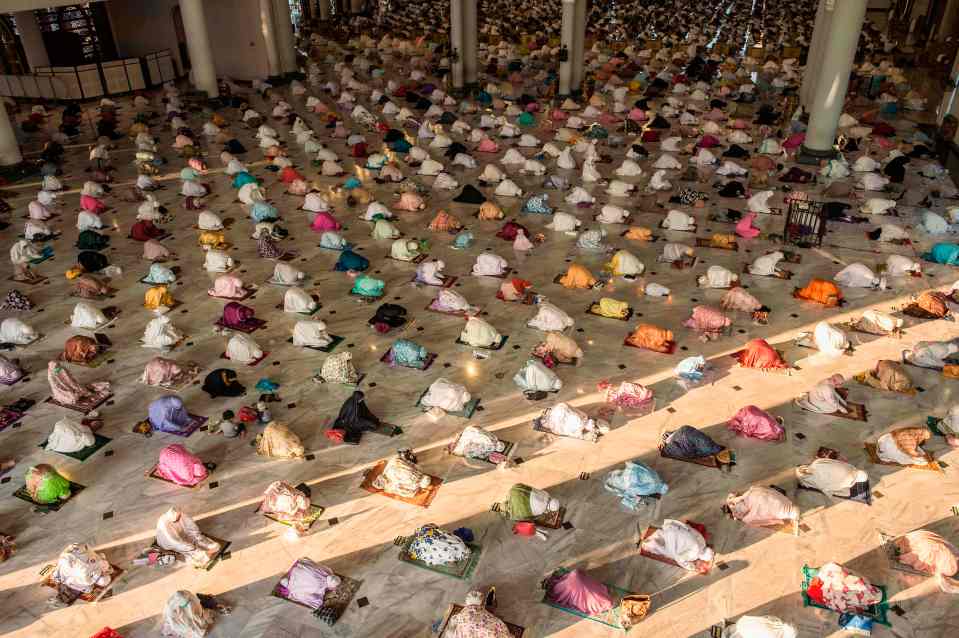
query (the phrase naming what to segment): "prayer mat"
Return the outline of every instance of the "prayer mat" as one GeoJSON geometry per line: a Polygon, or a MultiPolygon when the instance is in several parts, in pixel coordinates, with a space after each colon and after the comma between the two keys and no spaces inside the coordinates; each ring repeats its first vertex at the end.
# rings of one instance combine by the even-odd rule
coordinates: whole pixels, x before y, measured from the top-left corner
{"type": "MultiPolygon", "coordinates": [[[[864,610],[856,612],[857,615],[865,616],[880,624],[890,627],[891,625],[888,620],[887,615],[889,606],[886,586],[882,585],[872,584],[882,591],[882,599],[880,603],[870,606],[864,610]]],[[[811,599],[806,592],[810,587],[813,580],[818,574],[820,568],[814,568],[803,565],[802,570],[803,580],[801,589],[801,593],[804,607],[813,607],[834,613],[839,614],[840,612],[829,608],[811,599]]]]}
{"type": "Polygon", "coordinates": [[[549,600],[548,593],[544,593],[544,596],[541,602],[566,613],[611,627],[625,631],[620,622],[620,608],[623,598],[630,592],[615,586],[604,583],[614,604],[613,608],[607,611],[592,615],[589,615],[579,610],[563,606],[549,600]]]}
{"type": "MultiPolygon", "coordinates": [[[[564,520],[567,510],[566,506],[561,506],[558,510],[546,513],[530,519],[518,519],[513,522],[531,522],[540,527],[551,529],[559,529],[563,526],[564,520]]],[[[498,503],[493,504],[492,511],[499,513],[505,513],[507,503],[498,503]]]]}
{"type": "Polygon", "coordinates": [[[417,279],[416,275],[414,275],[410,282],[415,285],[421,285],[439,288],[448,288],[452,287],[454,283],[459,279],[455,276],[442,276],[443,280],[443,284],[441,285],[430,284],[417,279]]]}
{"type": "Polygon", "coordinates": [[[24,413],[6,408],[0,409],[0,431],[3,431],[4,429],[20,420],[24,415],[24,413]]]}
{"type": "Polygon", "coordinates": [[[910,388],[909,390],[905,391],[886,390],[881,388],[877,388],[869,384],[867,381],[870,375],[869,371],[855,375],[853,378],[862,385],[883,392],[888,392],[905,396],[915,396],[919,392],[914,388],[910,388]]]}
{"type": "MultiPolygon", "coordinates": [[[[317,521],[325,510],[323,507],[311,503],[311,508],[310,512],[304,519],[307,529],[311,528],[313,524],[317,521]]],[[[280,524],[291,527],[294,525],[291,521],[277,517],[275,515],[263,512],[262,515],[271,520],[280,524]]],[[[261,505],[258,505],[254,512],[259,514],[261,505]]]]}
{"type": "Polygon", "coordinates": [[[876,336],[888,336],[896,339],[900,339],[903,337],[903,333],[902,329],[896,329],[892,331],[871,331],[860,328],[857,320],[850,320],[840,324],[840,326],[850,331],[865,334],[876,336]]]}
{"type": "Polygon", "coordinates": [[[379,359],[379,361],[388,365],[389,367],[394,368],[400,367],[422,371],[428,370],[437,357],[437,353],[428,353],[425,361],[422,367],[410,366],[402,364],[398,364],[390,361],[391,348],[379,359]]]}
{"type": "Polygon", "coordinates": [[[850,490],[850,494],[846,496],[832,494],[828,494],[820,490],[798,484],[796,490],[812,491],[833,498],[857,502],[871,506],[872,502],[871,487],[868,480],[863,482],[854,484],[850,490]]]}
{"type": "MultiPolygon", "coordinates": [[[[449,605],[448,609],[441,623],[438,638],[444,638],[447,626],[451,618],[463,610],[463,606],[454,603],[449,605]]],[[[510,634],[511,638],[523,638],[525,633],[525,628],[521,626],[510,623],[500,619],[506,626],[510,634]]]]}
{"type": "Polygon", "coordinates": [[[366,491],[373,494],[379,494],[398,501],[418,506],[424,508],[428,508],[435,497],[443,481],[442,478],[430,475],[431,481],[430,487],[420,490],[416,496],[412,498],[408,498],[386,492],[373,486],[373,482],[384,470],[388,462],[384,460],[378,463],[367,471],[360,487],[366,491]]]}
{"type": "Polygon", "coordinates": [[[141,347],[145,348],[152,349],[160,350],[166,353],[168,353],[174,350],[185,343],[189,339],[189,335],[185,335],[172,345],[166,346],[157,346],[146,344],[141,338],[141,347]]]}
{"type": "MultiPolygon", "coordinates": [[[[314,315],[322,309],[322,304],[317,303],[316,307],[310,312],[301,312],[287,313],[306,317],[310,317],[314,315]]],[[[275,309],[279,310],[283,310],[284,306],[282,303],[275,306],[275,309]]],[[[316,299],[313,300],[316,301],[316,299]]]]}
{"type": "Polygon", "coordinates": [[[461,317],[478,316],[481,310],[477,309],[476,312],[471,314],[465,311],[443,311],[435,309],[432,306],[434,302],[432,300],[425,308],[425,310],[438,314],[461,317]]]}
{"type": "Polygon", "coordinates": [[[263,328],[268,324],[265,320],[254,318],[248,320],[241,326],[227,326],[221,318],[214,323],[214,326],[226,330],[241,332],[246,334],[250,334],[261,328],[263,328]]]}
{"type": "Polygon", "coordinates": [[[633,216],[629,215],[623,219],[623,221],[611,223],[609,222],[598,222],[599,213],[592,216],[592,220],[603,225],[631,225],[633,221],[633,216]]]}
{"type": "MultiPolygon", "coordinates": [[[[732,460],[728,463],[724,463],[719,460],[716,455],[711,455],[703,457],[691,458],[684,458],[671,456],[663,452],[662,446],[659,450],[661,457],[711,468],[728,471],[736,464],[736,457],[735,452],[729,450],[732,460]]],[[[725,451],[729,448],[723,448],[725,451]]]]}
{"type": "Polygon", "coordinates": [[[69,409],[85,414],[96,409],[113,397],[112,393],[104,397],[98,399],[94,402],[87,402],[75,405],[72,405],[59,402],[53,399],[53,397],[49,397],[43,402],[50,404],[69,409]]]}
{"type": "MultiPolygon", "coordinates": [[[[115,288],[107,287],[107,292],[103,294],[98,294],[91,297],[94,299],[99,299],[114,298],[117,291],[115,288]]],[[[90,298],[88,297],[84,297],[78,294],[73,290],[69,294],[70,297],[83,298],[90,298]]]]}
{"type": "MultiPolygon", "coordinates": [[[[45,243],[51,241],[55,241],[61,237],[62,233],[58,232],[53,232],[50,236],[43,239],[38,239],[36,238],[29,240],[31,243],[38,244],[45,243]]],[[[26,238],[24,234],[20,234],[16,236],[20,239],[24,239],[26,238]]]]}
{"type": "Polygon", "coordinates": [[[383,298],[384,294],[382,292],[380,295],[374,296],[363,295],[358,293],[356,293],[351,290],[348,294],[353,297],[358,301],[363,302],[361,303],[371,304],[378,301],[383,298]]]}
{"type": "MultiPolygon", "coordinates": [[[[345,338],[337,335],[329,335],[331,342],[326,346],[321,347],[317,346],[298,346],[317,351],[328,353],[332,352],[337,346],[345,340],[345,338]]],[[[293,343],[293,338],[291,337],[287,339],[287,343],[293,343]]]]}
{"type": "Polygon", "coordinates": [[[690,269],[694,267],[698,262],[698,258],[695,256],[684,255],[681,259],[670,262],[672,268],[679,270],[690,269]]]}
{"type": "Polygon", "coordinates": [[[834,416],[851,420],[866,422],[868,415],[865,404],[854,403],[847,400],[848,394],[848,389],[844,388],[837,388],[837,392],[846,402],[848,411],[844,413],[837,411],[828,416],[834,416]]]}
{"type": "Polygon", "coordinates": [[[661,352],[636,345],[629,342],[628,338],[624,338],[623,346],[633,348],[639,349],[650,352],[663,355],[671,355],[675,353],[677,346],[676,341],[670,342],[669,352],[661,352]]]}
{"type": "Polygon", "coordinates": [[[923,464],[904,465],[892,462],[882,461],[878,454],[876,443],[865,443],[864,447],[871,462],[875,464],[902,468],[933,471],[941,473],[944,473],[940,465],[929,452],[924,451],[925,457],[927,462],[923,464]]]}
{"type": "Polygon", "coordinates": [[[908,316],[926,320],[936,320],[938,319],[951,320],[951,315],[947,315],[946,317],[940,317],[927,311],[919,306],[918,304],[912,303],[902,308],[900,312],[908,316]]]}
{"type": "Polygon", "coordinates": [[[46,254],[36,258],[29,260],[30,265],[38,265],[48,260],[53,259],[54,255],[52,254],[46,254]]]}
{"type": "Polygon", "coordinates": [[[497,275],[479,275],[473,274],[472,277],[485,277],[498,279],[505,280],[513,271],[512,267],[507,267],[503,272],[497,275]]]}
{"type": "Polygon", "coordinates": [[[381,423],[376,429],[367,431],[371,434],[375,434],[391,438],[403,433],[403,429],[398,426],[381,422],[381,423]]]}
{"type": "MultiPolygon", "coordinates": [[[[363,582],[337,573],[336,575],[340,580],[340,584],[334,589],[326,591],[322,606],[318,608],[313,608],[301,602],[290,599],[286,594],[285,589],[280,583],[283,579],[276,584],[271,592],[271,596],[287,601],[312,611],[313,615],[322,620],[329,625],[334,625],[347,610],[350,603],[363,582]]],[[[300,561],[298,559],[284,577],[288,579],[292,571],[300,561]]]]}
{"type": "Polygon", "coordinates": [[[347,244],[345,248],[333,248],[325,246],[318,244],[317,247],[323,250],[338,252],[342,252],[344,250],[355,250],[357,247],[351,244],[347,244]]]}
{"type": "MultiPolygon", "coordinates": [[[[104,446],[111,442],[112,439],[98,434],[94,434],[95,440],[94,444],[75,452],[63,452],[53,451],[59,454],[78,460],[82,462],[91,456],[104,446]]],[[[45,439],[38,447],[45,449],[49,439],[45,439]]]]}
{"type": "MultiPolygon", "coordinates": [[[[507,458],[515,446],[516,445],[512,442],[499,439],[497,440],[505,446],[502,452],[497,452],[507,458]]],[[[494,465],[494,466],[499,464],[491,460],[487,457],[471,457],[456,455],[468,460],[475,460],[485,462],[494,465]]],[[[452,455],[455,448],[458,443],[460,437],[458,436],[455,442],[448,445],[446,449],[447,453],[452,455]]]]}
{"type": "Polygon", "coordinates": [[[11,281],[16,284],[20,284],[30,286],[38,286],[47,283],[48,278],[42,275],[29,279],[18,279],[14,277],[7,277],[7,281],[11,281]]]}
{"type": "Polygon", "coordinates": [[[610,317],[600,314],[599,309],[600,306],[598,302],[594,302],[585,310],[589,314],[594,315],[602,318],[611,319],[627,322],[632,318],[634,311],[632,307],[627,307],[627,314],[623,317],[610,317]]]}
{"type": "Polygon", "coordinates": [[[280,287],[288,287],[299,286],[303,284],[311,278],[308,273],[303,279],[292,283],[281,282],[274,280],[272,276],[265,280],[265,284],[280,287]]]}
{"type": "MultiPolygon", "coordinates": [[[[249,367],[254,367],[256,366],[269,356],[270,352],[265,350],[262,355],[257,359],[245,364],[249,367]]],[[[221,360],[222,359],[228,360],[232,361],[227,355],[225,351],[220,355],[221,360]]]]}
{"type": "Polygon", "coordinates": [[[794,274],[792,271],[783,269],[777,269],[776,274],[772,275],[763,275],[755,274],[750,271],[750,264],[743,264],[742,273],[750,275],[754,277],[760,277],[777,279],[790,280],[794,274]]]}
{"type": "Polygon", "coordinates": [[[110,356],[109,350],[105,347],[101,345],[98,354],[91,360],[83,362],[73,361],[67,361],[62,353],[58,356],[58,360],[67,363],[93,369],[99,368],[101,366],[107,361],[110,356]]]}
{"type": "MultiPolygon", "coordinates": [[[[110,583],[103,587],[95,586],[90,593],[82,593],[71,590],[78,594],[76,599],[67,605],[71,605],[78,600],[89,603],[95,603],[106,597],[123,574],[124,570],[116,566],[111,563],[110,566],[112,570],[110,583]]],[[[44,577],[41,585],[57,590],[59,589],[58,585],[52,580],[52,575],[56,568],[55,564],[48,564],[41,570],[40,575],[44,577]]]]}
{"type": "MultiPolygon", "coordinates": [[[[228,550],[232,541],[227,541],[208,534],[204,534],[207,538],[220,544],[220,549],[205,565],[194,565],[194,569],[201,569],[205,571],[210,571],[228,550]]],[[[175,555],[178,562],[187,562],[185,555],[173,550],[163,550],[158,544],[155,537],[147,551],[148,554],[154,552],[158,553],[165,552],[171,552],[175,555]]]]}
{"type": "MultiPolygon", "coordinates": [[[[635,240],[638,241],[642,241],[645,243],[655,243],[659,238],[660,236],[652,235],[649,240],[635,240]]],[[[619,234],[620,237],[624,237],[628,234],[629,230],[627,229],[619,234]]]]}
{"type": "Polygon", "coordinates": [[[932,416],[928,416],[926,420],[926,425],[931,432],[935,435],[944,437],[948,435],[942,430],[941,425],[942,419],[932,416]]]}
{"type": "Polygon", "coordinates": [[[926,578],[936,575],[933,573],[920,571],[901,562],[899,558],[901,556],[901,552],[895,543],[903,536],[896,537],[886,534],[880,531],[879,533],[882,547],[889,561],[889,567],[898,571],[926,578]]]}
{"type": "Polygon", "coordinates": [[[64,505],[70,501],[86,487],[70,481],[70,487],[71,493],[69,498],[65,500],[61,500],[54,503],[46,504],[42,504],[35,501],[29,494],[25,485],[14,492],[13,496],[19,499],[32,504],[40,510],[53,511],[59,511],[64,505]]]}
{"type": "Polygon", "coordinates": [[[508,339],[510,335],[501,335],[501,340],[499,344],[495,344],[490,346],[471,346],[462,340],[458,337],[455,341],[456,344],[461,345],[465,345],[470,347],[477,348],[485,350],[495,351],[499,350],[504,346],[508,339]]]}
{"type": "MultiPolygon", "coordinates": [[[[565,366],[570,366],[574,367],[578,366],[579,362],[579,358],[574,358],[568,362],[559,361],[555,359],[553,360],[556,367],[565,366]]],[[[543,356],[538,355],[534,352],[530,352],[530,356],[544,362],[543,356]]]]}
{"type": "Polygon", "coordinates": [[[672,229],[664,227],[663,222],[658,223],[658,228],[666,231],[673,232],[679,232],[690,233],[694,234],[697,232],[697,228],[695,225],[692,230],[684,229],[672,229]]]}
{"type": "Polygon", "coordinates": [[[532,427],[534,431],[550,434],[562,438],[568,438],[581,441],[594,443],[597,441],[590,441],[587,439],[566,435],[561,435],[549,430],[542,426],[542,419],[538,417],[533,419],[532,423],[532,427]]]}
{"type": "Polygon", "coordinates": [[[204,467],[208,470],[208,477],[193,485],[182,485],[160,475],[156,471],[158,466],[155,465],[148,471],[144,475],[148,478],[164,482],[179,488],[194,489],[205,483],[210,474],[216,469],[216,464],[210,463],[203,463],[204,467]]]}
{"type": "MultiPolygon", "coordinates": [[[[481,401],[481,397],[475,397],[465,404],[463,409],[458,411],[446,411],[447,415],[457,416],[463,418],[470,419],[475,412],[477,407],[481,401]]],[[[430,389],[428,387],[418,398],[415,404],[416,407],[421,407],[424,412],[430,410],[422,405],[422,401],[430,389]]]]}
{"type": "Polygon", "coordinates": [[[537,302],[538,294],[532,291],[528,291],[524,293],[523,298],[518,300],[507,300],[502,298],[497,294],[496,298],[507,303],[518,303],[524,305],[535,305],[537,302]]]}
{"type": "Polygon", "coordinates": [[[397,539],[403,545],[398,557],[400,561],[429,571],[461,580],[468,580],[472,575],[480,559],[482,552],[482,546],[475,543],[466,543],[470,550],[469,556],[465,559],[452,564],[440,565],[428,565],[422,561],[412,558],[408,553],[409,548],[413,541],[413,537],[397,539]]]}
{"type": "MultiPolygon", "coordinates": [[[[643,536],[640,545],[640,555],[683,570],[688,571],[673,560],[669,558],[646,550],[642,547],[642,543],[646,541],[651,536],[661,528],[654,526],[649,526],[643,536]]],[[[706,546],[712,548],[711,543],[706,546]]],[[[710,572],[713,566],[712,563],[710,566],[710,572]]],[[[688,525],[691,521],[686,521],[688,525]]]]}
{"type": "Polygon", "coordinates": [[[694,245],[698,248],[709,248],[732,251],[738,251],[739,247],[737,242],[734,242],[731,246],[727,245],[720,245],[714,244],[710,239],[697,237],[694,245]]]}
{"type": "Polygon", "coordinates": [[[397,259],[391,256],[387,256],[388,259],[402,263],[406,263],[419,264],[427,259],[430,256],[427,254],[420,254],[410,260],[405,260],[397,259]]]}
{"type": "MultiPolygon", "coordinates": [[[[115,323],[122,311],[122,310],[113,306],[103,308],[103,312],[107,320],[106,322],[101,324],[94,328],[75,328],[80,330],[97,331],[105,329],[115,323]]],[[[64,325],[68,326],[72,325],[70,320],[65,320],[64,325]]]]}
{"type": "Polygon", "coordinates": [[[287,251],[282,255],[275,260],[277,261],[288,262],[292,261],[299,255],[299,251],[294,249],[294,250],[287,251]]]}
{"type": "MultiPolygon", "coordinates": [[[[366,375],[366,373],[358,373],[358,377],[356,383],[340,383],[338,384],[347,387],[359,387],[366,375]]],[[[318,383],[324,384],[328,382],[323,379],[318,375],[313,377],[313,380],[318,383]]]]}
{"type": "Polygon", "coordinates": [[[245,287],[243,296],[239,297],[225,297],[213,295],[208,295],[210,298],[223,300],[229,302],[240,302],[245,300],[249,298],[255,294],[259,290],[256,288],[249,288],[245,287]]]}
{"type": "Polygon", "coordinates": [[[168,432],[155,430],[150,424],[148,419],[137,421],[131,430],[134,433],[143,433],[144,430],[151,433],[147,436],[152,436],[152,433],[169,434],[186,438],[190,436],[201,426],[208,420],[208,417],[193,414],[189,414],[190,418],[190,422],[182,429],[177,432],[168,432]],[[144,423],[148,427],[143,427],[144,423]]]}

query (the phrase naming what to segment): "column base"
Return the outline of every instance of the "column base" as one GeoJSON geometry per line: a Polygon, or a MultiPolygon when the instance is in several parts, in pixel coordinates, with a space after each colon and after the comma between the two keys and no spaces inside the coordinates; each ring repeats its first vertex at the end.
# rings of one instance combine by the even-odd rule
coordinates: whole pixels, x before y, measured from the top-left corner
{"type": "Polygon", "coordinates": [[[810,149],[802,145],[799,152],[796,157],[799,164],[810,165],[814,165],[818,166],[823,159],[827,160],[834,159],[837,155],[835,149],[822,150],[810,149]]]}

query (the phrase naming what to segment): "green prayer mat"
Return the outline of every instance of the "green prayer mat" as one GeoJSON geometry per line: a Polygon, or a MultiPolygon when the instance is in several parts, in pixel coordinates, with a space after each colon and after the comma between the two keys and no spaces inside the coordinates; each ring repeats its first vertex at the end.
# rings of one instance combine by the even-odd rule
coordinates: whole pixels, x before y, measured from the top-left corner
{"type": "MultiPolygon", "coordinates": [[[[345,338],[337,335],[329,335],[331,339],[331,343],[324,347],[312,346],[300,346],[308,349],[328,353],[332,352],[337,346],[345,340],[345,338]]],[[[292,337],[287,339],[287,343],[293,343],[292,337]]]]}
{"type": "MultiPolygon", "coordinates": [[[[470,419],[473,415],[482,398],[476,397],[467,402],[462,410],[456,411],[449,411],[445,414],[470,419]]],[[[430,389],[428,387],[416,401],[415,406],[422,408],[425,413],[429,408],[422,406],[422,401],[430,389]]]]}
{"type": "Polygon", "coordinates": [[[609,584],[603,583],[607,588],[614,605],[610,610],[598,614],[590,615],[576,609],[565,607],[550,600],[548,592],[544,593],[544,596],[541,602],[549,606],[560,610],[575,616],[589,620],[611,627],[625,631],[620,622],[620,607],[622,600],[629,592],[623,589],[609,584]]]}
{"type": "Polygon", "coordinates": [[[482,546],[474,543],[466,543],[470,550],[470,555],[465,559],[456,563],[445,565],[428,565],[421,561],[414,559],[408,555],[408,549],[415,538],[410,537],[404,545],[399,555],[399,559],[403,562],[419,567],[426,570],[461,580],[466,580],[470,578],[479,561],[482,550],[482,546]]]}
{"type": "MultiPolygon", "coordinates": [[[[95,433],[95,443],[76,452],[69,453],[63,452],[55,452],[82,462],[84,461],[110,442],[112,439],[95,433]]],[[[46,449],[48,439],[42,442],[38,447],[46,449]]]]}
{"type": "MultiPolygon", "coordinates": [[[[311,503],[311,512],[304,520],[308,530],[316,522],[325,510],[325,508],[311,503]]],[[[263,516],[269,519],[286,526],[292,527],[293,523],[289,521],[279,518],[271,514],[263,512],[263,516]]],[[[259,512],[259,506],[256,511],[259,512]]]]}
{"type": "Polygon", "coordinates": [[[34,501],[28,492],[25,485],[14,492],[13,496],[32,504],[38,508],[44,509],[50,511],[59,511],[60,508],[75,497],[78,493],[82,491],[85,487],[71,481],[70,484],[71,494],[69,498],[65,500],[61,500],[54,503],[44,504],[34,501]]]}
{"type": "MultiPolygon", "coordinates": [[[[886,585],[873,585],[882,591],[882,599],[880,603],[871,606],[860,612],[857,612],[858,615],[865,616],[887,627],[891,627],[887,614],[889,606],[886,585]]],[[[806,593],[811,584],[813,579],[818,575],[819,568],[812,568],[805,565],[802,568],[803,579],[801,592],[803,601],[805,607],[813,607],[836,613],[841,613],[829,608],[814,601],[806,593]]]]}

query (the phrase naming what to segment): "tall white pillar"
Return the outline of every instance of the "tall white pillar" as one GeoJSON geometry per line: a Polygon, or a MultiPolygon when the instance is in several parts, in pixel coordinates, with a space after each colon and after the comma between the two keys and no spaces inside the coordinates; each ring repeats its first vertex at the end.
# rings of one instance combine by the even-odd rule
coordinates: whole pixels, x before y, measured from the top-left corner
{"type": "Polygon", "coordinates": [[[22,160],[22,156],[18,144],[11,121],[6,111],[4,103],[0,99],[0,166],[6,166],[19,164],[22,160]]]}
{"type": "Polygon", "coordinates": [[[959,52],[957,52],[949,77],[945,91],[939,108],[937,114],[937,123],[941,124],[946,115],[951,115],[959,117],[959,85],[956,84],[959,79],[959,52]]]}
{"type": "Polygon", "coordinates": [[[478,60],[478,21],[477,10],[478,0],[464,0],[463,9],[463,16],[462,39],[463,45],[461,55],[463,59],[464,76],[465,82],[468,86],[475,86],[478,82],[479,75],[478,60]]]}
{"type": "Polygon", "coordinates": [[[260,0],[259,4],[260,8],[260,14],[261,30],[264,40],[267,58],[269,74],[271,76],[278,76],[282,72],[277,40],[276,30],[273,12],[273,0],[260,0]]]}
{"type": "Polygon", "coordinates": [[[571,90],[577,92],[583,89],[582,85],[584,77],[584,55],[586,20],[586,0],[577,0],[575,6],[574,47],[571,48],[572,62],[571,90]]]}
{"type": "Polygon", "coordinates": [[[804,144],[802,148],[803,155],[810,158],[832,157],[836,132],[843,108],[860,35],[866,12],[867,0],[842,0],[827,5],[826,12],[832,12],[831,25],[820,63],[819,75],[804,144]]]}
{"type": "Polygon", "coordinates": [[[826,11],[825,7],[827,0],[819,0],[815,22],[806,62],[800,93],[801,102],[803,107],[808,110],[811,106],[814,97],[818,76],[819,60],[824,46],[824,41],[828,35],[829,25],[828,19],[833,13],[826,11]]]}
{"type": "Polygon", "coordinates": [[[289,73],[297,71],[294,34],[291,14],[288,0],[274,0],[274,19],[277,36],[277,44],[280,62],[281,73],[289,73]]]}
{"type": "Polygon", "coordinates": [[[570,94],[572,82],[572,72],[575,53],[575,37],[574,32],[575,24],[576,0],[562,0],[561,47],[559,70],[559,95],[564,97],[570,94]]]}
{"type": "Polygon", "coordinates": [[[196,88],[207,93],[208,97],[214,98],[219,95],[214,59],[207,28],[203,0],[179,0],[180,8],[190,59],[193,82],[196,88]]]}
{"type": "Polygon", "coordinates": [[[463,25],[464,5],[465,0],[450,0],[450,34],[451,66],[452,86],[456,89],[463,89],[465,82],[465,61],[463,25]]]}
{"type": "Polygon", "coordinates": [[[46,67],[50,65],[49,57],[43,40],[42,34],[33,11],[21,11],[13,14],[24,50],[31,72],[35,72],[38,67],[46,67]]]}
{"type": "Polygon", "coordinates": [[[324,21],[330,20],[331,13],[330,4],[330,0],[319,0],[319,11],[320,19],[324,21]]]}

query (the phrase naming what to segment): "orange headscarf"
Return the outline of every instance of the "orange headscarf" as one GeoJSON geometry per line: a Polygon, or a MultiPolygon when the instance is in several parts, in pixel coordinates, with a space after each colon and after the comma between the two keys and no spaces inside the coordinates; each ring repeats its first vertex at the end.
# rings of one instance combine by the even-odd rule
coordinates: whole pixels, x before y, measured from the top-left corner
{"type": "Polygon", "coordinates": [[[782,359],[779,354],[768,342],[761,338],[757,338],[747,343],[744,349],[735,355],[739,361],[740,365],[745,368],[768,369],[776,369],[787,368],[788,366],[782,359]]]}
{"type": "Polygon", "coordinates": [[[559,283],[567,288],[574,289],[588,289],[595,285],[597,281],[587,268],[575,263],[569,265],[565,275],[560,278],[559,283]]]}
{"type": "Polygon", "coordinates": [[[946,303],[947,298],[943,293],[935,291],[926,291],[920,295],[916,302],[918,306],[927,312],[940,318],[945,317],[948,313],[948,307],[946,303]]]}
{"type": "Polygon", "coordinates": [[[835,283],[820,279],[812,279],[803,289],[797,289],[794,293],[794,297],[819,303],[829,307],[834,307],[839,305],[843,298],[841,292],[835,283]]]}
{"type": "Polygon", "coordinates": [[[633,332],[626,339],[629,344],[638,347],[647,349],[661,353],[670,353],[674,344],[674,337],[671,331],[649,324],[639,324],[633,332]]]}

